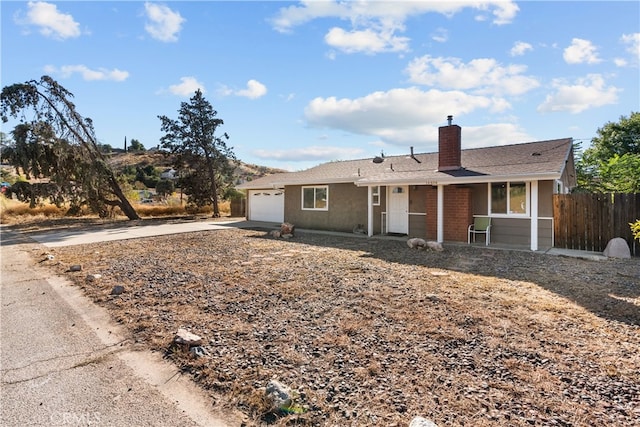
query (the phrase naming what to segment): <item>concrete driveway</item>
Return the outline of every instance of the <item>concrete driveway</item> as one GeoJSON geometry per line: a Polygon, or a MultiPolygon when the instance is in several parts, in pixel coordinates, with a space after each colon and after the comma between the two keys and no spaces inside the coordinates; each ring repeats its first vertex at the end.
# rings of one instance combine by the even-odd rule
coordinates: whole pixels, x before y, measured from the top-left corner
{"type": "Polygon", "coordinates": [[[56,246],[119,238],[132,238],[155,234],[164,234],[214,227],[206,222],[169,227],[155,226],[123,230],[104,230],[93,233],[59,232],[34,236],[42,245],[16,233],[7,232],[5,227],[0,227],[1,261],[0,292],[0,425],[9,426],[236,426],[241,424],[241,414],[221,414],[212,412],[212,403],[187,377],[183,377],[175,367],[162,359],[162,355],[138,349],[121,328],[111,322],[108,313],[88,300],[80,290],[38,264],[37,259],[47,250],[43,246],[56,246]]]}
{"type": "Polygon", "coordinates": [[[97,226],[90,229],[63,229],[29,235],[32,239],[48,247],[68,246],[82,244],[139,238],[181,233],[216,230],[231,227],[241,228],[250,227],[263,227],[268,228],[280,226],[277,224],[253,222],[232,219],[228,220],[192,221],[147,225],[138,225],[130,226],[125,223],[120,226],[108,228],[101,228],[97,226]]]}

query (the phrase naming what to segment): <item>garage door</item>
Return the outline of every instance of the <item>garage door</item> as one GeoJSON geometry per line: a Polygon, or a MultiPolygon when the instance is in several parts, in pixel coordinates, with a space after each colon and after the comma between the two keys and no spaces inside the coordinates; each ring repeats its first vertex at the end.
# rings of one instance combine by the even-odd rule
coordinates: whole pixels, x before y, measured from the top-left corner
{"type": "Polygon", "coordinates": [[[248,219],[254,221],[278,222],[280,223],[284,222],[284,190],[249,190],[249,210],[248,219]]]}

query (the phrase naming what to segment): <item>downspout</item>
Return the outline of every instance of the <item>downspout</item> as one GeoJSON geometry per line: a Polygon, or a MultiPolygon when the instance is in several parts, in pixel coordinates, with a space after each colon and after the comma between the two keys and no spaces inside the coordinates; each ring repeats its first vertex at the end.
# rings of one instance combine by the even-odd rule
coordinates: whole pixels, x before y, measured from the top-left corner
{"type": "Polygon", "coordinates": [[[444,242],[444,185],[438,183],[437,188],[437,242],[442,243],[444,242]]]}
{"type": "Polygon", "coordinates": [[[368,194],[367,217],[367,233],[368,237],[372,237],[373,235],[373,194],[372,190],[373,188],[370,184],[368,187],[368,194]]]}
{"type": "Polygon", "coordinates": [[[538,182],[539,181],[535,180],[531,182],[530,187],[531,199],[531,235],[530,239],[531,239],[530,249],[533,251],[538,251],[538,182]]]}

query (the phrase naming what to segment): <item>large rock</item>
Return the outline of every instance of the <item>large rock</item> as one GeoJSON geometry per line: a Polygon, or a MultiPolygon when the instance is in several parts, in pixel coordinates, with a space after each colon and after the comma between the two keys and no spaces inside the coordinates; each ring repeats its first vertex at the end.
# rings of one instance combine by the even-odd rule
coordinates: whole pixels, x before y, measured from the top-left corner
{"type": "Polygon", "coordinates": [[[603,253],[605,256],[613,258],[630,258],[631,256],[629,247],[626,241],[622,238],[618,237],[619,238],[614,238],[609,241],[603,253]]]}
{"type": "Polygon", "coordinates": [[[174,343],[183,346],[187,349],[194,346],[200,346],[203,341],[201,337],[190,332],[185,329],[179,328],[174,338],[174,343]]]}
{"type": "Polygon", "coordinates": [[[425,418],[418,416],[414,418],[413,418],[409,425],[409,427],[437,427],[437,425],[433,422],[425,418]]]}
{"type": "Polygon", "coordinates": [[[441,244],[437,242],[433,241],[427,241],[423,239],[419,238],[412,238],[406,241],[409,248],[421,250],[427,249],[434,250],[439,252],[444,250],[441,244]]]}
{"type": "Polygon", "coordinates": [[[423,249],[425,248],[427,244],[426,240],[419,238],[412,238],[406,241],[409,248],[415,249],[423,249]]]}
{"type": "Polygon", "coordinates": [[[295,226],[295,225],[286,222],[281,224],[280,231],[281,237],[285,238],[294,236],[295,226]]]}
{"type": "Polygon", "coordinates": [[[291,406],[292,404],[292,393],[290,388],[280,382],[276,380],[270,380],[266,387],[265,394],[268,402],[272,411],[282,410],[291,406]]]}

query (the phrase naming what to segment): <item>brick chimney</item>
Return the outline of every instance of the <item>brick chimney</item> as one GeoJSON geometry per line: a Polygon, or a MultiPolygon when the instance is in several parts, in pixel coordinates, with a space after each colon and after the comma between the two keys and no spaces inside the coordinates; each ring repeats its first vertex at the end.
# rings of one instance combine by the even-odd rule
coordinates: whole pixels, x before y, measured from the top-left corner
{"type": "Polygon", "coordinates": [[[439,160],[438,171],[448,171],[461,169],[461,127],[457,125],[452,125],[453,116],[449,115],[447,118],[448,122],[447,126],[439,127],[439,143],[438,147],[439,155],[439,160]]]}

